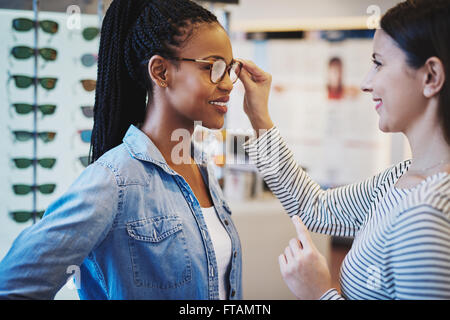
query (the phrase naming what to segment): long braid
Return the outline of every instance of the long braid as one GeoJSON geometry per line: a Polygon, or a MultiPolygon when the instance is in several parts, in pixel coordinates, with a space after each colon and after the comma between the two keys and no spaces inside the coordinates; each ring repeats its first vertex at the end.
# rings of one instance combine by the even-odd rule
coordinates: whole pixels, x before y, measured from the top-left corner
{"type": "Polygon", "coordinates": [[[198,23],[218,23],[217,18],[209,11],[189,0],[114,0],[107,11],[102,25],[98,63],[98,70],[94,114],[94,124],[91,145],[91,162],[95,161],[102,155],[109,150],[120,144],[125,133],[131,124],[139,124],[145,120],[146,104],[146,97],[152,98],[152,84],[147,71],[147,63],[152,56],[157,54],[170,59],[175,55],[174,48],[179,46],[187,39],[193,28],[188,28],[198,23]]]}

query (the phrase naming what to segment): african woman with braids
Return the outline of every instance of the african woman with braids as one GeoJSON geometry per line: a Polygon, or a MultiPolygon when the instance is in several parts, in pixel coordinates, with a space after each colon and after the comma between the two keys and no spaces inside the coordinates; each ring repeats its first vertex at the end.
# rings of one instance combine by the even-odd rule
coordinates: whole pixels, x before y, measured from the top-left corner
{"type": "Polygon", "coordinates": [[[179,152],[179,138],[193,135],[195,120],[207,128],[220,129],[223,125],[230,92],[239,75],[240,63],[234,60],[229,38],[213,14],[190,0],[114,0],[106,13],[101,30],[91,155],[91,163],[63,196],[48,207],[42,220],[21,232],[0,265],[0,298],[52,299],[73,271],[79,295],[81,299],[241,299],[241,252],[239,239],[221,190],[204,156],[193,144],[179,152]]]}

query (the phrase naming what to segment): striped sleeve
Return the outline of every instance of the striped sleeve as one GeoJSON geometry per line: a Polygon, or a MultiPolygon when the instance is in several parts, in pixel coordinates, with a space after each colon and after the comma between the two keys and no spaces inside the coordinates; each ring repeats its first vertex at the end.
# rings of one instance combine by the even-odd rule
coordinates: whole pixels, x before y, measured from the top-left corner
{"type": "Polygon", "coordinates": [[[395,292],[392,292],[396,299],[450,299],[450,223],[449,215],[431,206],[422,204],[409,209],[401,213],[393,226],[387,244],[389,256],[388,276],[393,278],[395,292]]]}
{"type": "Polygon", "coordinates": [[[338,292],[336,289],[330,289],[319,298],[319,300],[345,300],[338,292]]]}
{"type": "Polygon", "coordinates": [[[296,162],[292,153],[281,136],[278,128],[273,127],[256,139],[251,139],[245,143],[243,147],[273,193],[278,198],[289,215],[299,215],[310,231],[337,236],[354,237],[364,222],[378,189],[392,168],[385,171],[360,183],[350,185],[333,189],[323,190],[308,175],[296,162]]]}

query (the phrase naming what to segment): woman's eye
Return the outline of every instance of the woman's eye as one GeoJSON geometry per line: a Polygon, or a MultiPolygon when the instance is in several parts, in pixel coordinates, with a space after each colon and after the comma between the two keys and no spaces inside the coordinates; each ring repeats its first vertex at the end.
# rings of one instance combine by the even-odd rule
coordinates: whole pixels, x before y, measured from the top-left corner
{"type": "Polygon", "coordinates": [[[378,69],[382,66],[382,64],[376,60],[372,60],[372,61],[375,65],[375,68],[378,69]]]}

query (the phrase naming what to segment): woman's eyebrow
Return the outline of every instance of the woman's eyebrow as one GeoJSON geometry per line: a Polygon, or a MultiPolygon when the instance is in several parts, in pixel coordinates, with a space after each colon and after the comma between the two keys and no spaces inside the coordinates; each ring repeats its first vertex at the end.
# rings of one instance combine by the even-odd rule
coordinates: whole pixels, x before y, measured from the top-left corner
{"type": "Polygon", "coordinates": [[[381,57],[381,55],[377,53],[373,53],[372,56],[374,60],[375,58],[376,60],[377,56],[381,57]]]}
{"type": "Polygon", "coordinates": [[[212,58],[225,60],[223,57],[215,55],[213,55],[206,57],[200,59],[206,60],[204,59],[212,58]]]}
{"type": "MultiPolygon", "coordinates": [[[[207,57],[201,58],[203,60],[209,59],[207,58],[212,58],[224,60],[226,63],[226,59],[224,57],[216,55],[212,55],[207,57]]],[[[233,59],[230,61],[234,61],[234,57],[233,59]]]]}

